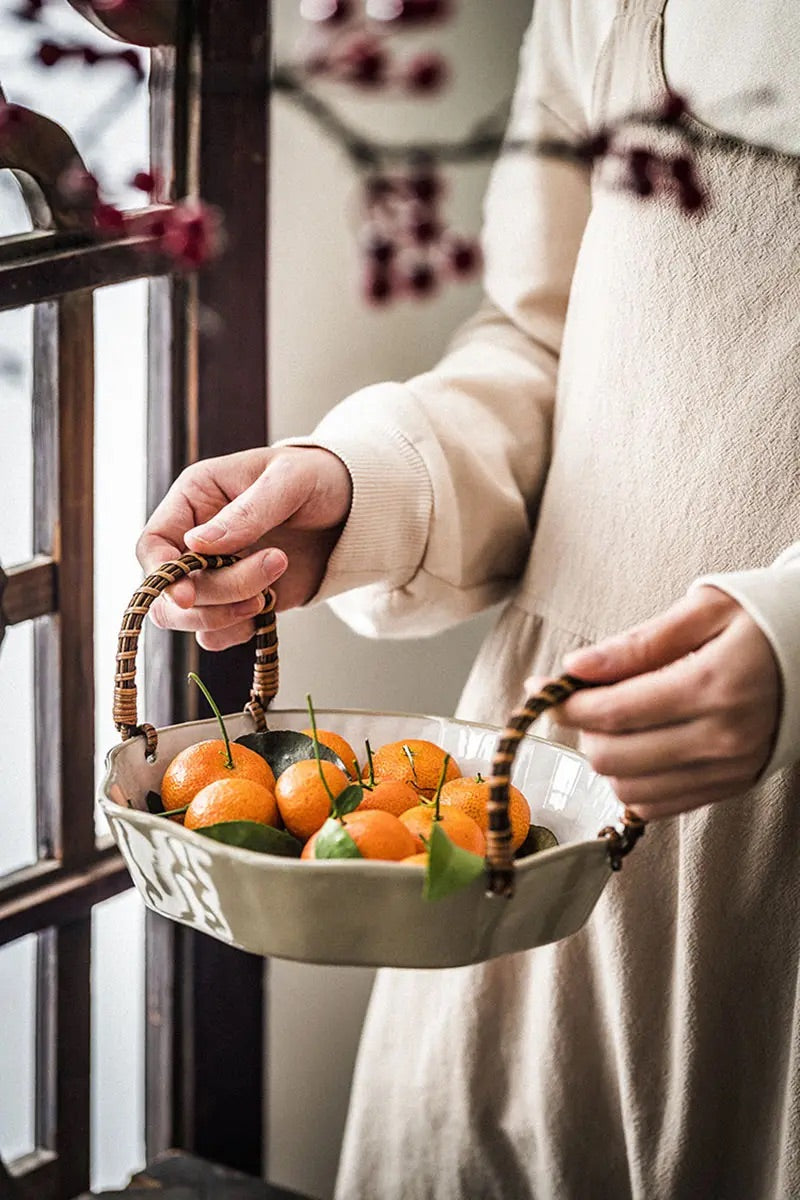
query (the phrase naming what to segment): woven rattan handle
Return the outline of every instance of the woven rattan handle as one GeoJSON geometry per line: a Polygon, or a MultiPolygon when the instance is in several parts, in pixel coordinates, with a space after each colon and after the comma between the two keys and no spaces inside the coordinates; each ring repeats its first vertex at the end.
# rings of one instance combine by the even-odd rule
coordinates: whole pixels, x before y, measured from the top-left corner
{"type": "MultiPolygon", "coordinates": [[[[146,578],[134,595],[124,614],[118,641],[113,708],[113,720],[124,741],[141,733],[145,738],[145,752],[151,759],[157,750],[157,733],[153,726],[146,724],[139,725],[137,719],[136,657],[138,642],[144,619],[154,600],[169,586],[194,571],[230,566],[238,560],[236,555],[207,556],[189,552],[174,561],[166,562],[146,578]]],[[[266,728],[265,712],[278,690],[278,659],[274,593],[270,590],[265,593],[265,607],[256,617],[256,641],[254,674],[250,697],[244,709],[252,716],[258,731],[266,728]]]]}
{"type": "MultiPolygon", "coordinates": [[[[574,676],[563,675],[544,686],[512,714],[498,742],[492,765],[492,777],[488,804],[487,861],[487,892],[492,895],[509,897],[513,894],[514,862],[511,846],[511,828],[508,814],[509,788],[512,765],[521,739],[530,726],[544,711],[563,702],[580,689],[592,685],[574,676]]],[[[607,840],[610,865],[615,870],[619,869],[622,859],[633,847],[644,831],[644,822],[625,808],[622,819],[622,833],[612,826],[601,830],[599,836],[607,840]]]]}

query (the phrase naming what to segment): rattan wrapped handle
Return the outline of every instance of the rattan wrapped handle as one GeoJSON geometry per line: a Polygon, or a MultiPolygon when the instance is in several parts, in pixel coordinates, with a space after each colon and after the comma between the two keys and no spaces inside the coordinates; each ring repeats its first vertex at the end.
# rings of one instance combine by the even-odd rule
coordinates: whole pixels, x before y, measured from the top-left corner
{"type": "MultiPolygon", "coordinates": [[[[592,685],[574,676],[565,674],[547,684],[538,692],[529,697],[521,707],[513,712],[498,742],[493,760],[491,785],[488,805],[487,858],[487,891],[490,895],[508,897],[513,894],[514,876],[514,861],[511,846],[511,830],[508,812],[510,774],[516,753],[523,736],[531,725],[544,711],[563,702],[580,689],[592,685]]],[[[622,833],[612,826],[600,831],[599,836],[607,840],[610,865],[615,870],[619,869],[622,859],[633,847],[644,831],[645,823],[626,808],[622,818],[622,833]]]]}
{"type": "MultiPolygon", "coordinates": [[[[145,736],[145,753],[152,759],[157,748],[157,733],[152,725],[137,723],[136,659],[139,637],[145,617],[154,600],[169,586],[194,571],[230,566],[238,560],[236,555],[209,556],[188,552],[177,559],[163,564],[146,578],[133,596],[124,614],[118,641],[113,708],[115,726],[124,740],[140,734],[145,736]]],[[[266,729],[265,712],[278,690],[278,656],[274,593],[269,589],[265,594],[265,607],[256,617],[256,641],[253,683],[245,710],[251,714],[258,731],[266,729]]]]}

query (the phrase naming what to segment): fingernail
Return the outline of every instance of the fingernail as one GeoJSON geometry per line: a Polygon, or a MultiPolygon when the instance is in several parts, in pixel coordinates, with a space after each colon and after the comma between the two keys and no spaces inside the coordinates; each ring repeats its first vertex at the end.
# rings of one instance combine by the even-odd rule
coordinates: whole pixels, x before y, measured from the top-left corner
{"type": "Polygon", "coordinates": [[[268,579],[271,582],[278,578],[285,570],[288,564],[288,560],[285,554],[281,551],[277,549],[268,549],[262,556],[261,568],[264,574],[268,579]]]}
{"type": "Polygon", "coordinates": [[[187,535],[207,543],[213,543],[223,538],[227,532],[227,528],[223,522],[215,519],[205,524],[194,528],[187,535]]]}
{"type": "Polygon", "coordinates": [[[592,646],[591,648],[583,648],[570,652],[564,657],[563,661],[566,671],[597,670],[602,668],[608,663],[606,654],[592,646]]]}

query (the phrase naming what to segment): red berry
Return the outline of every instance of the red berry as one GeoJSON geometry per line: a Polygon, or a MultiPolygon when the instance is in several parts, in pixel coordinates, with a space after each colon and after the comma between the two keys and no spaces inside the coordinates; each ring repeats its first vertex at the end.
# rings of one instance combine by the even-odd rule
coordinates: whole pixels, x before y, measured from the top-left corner
{"type": "Polygon", "coordinates": [[[465,239],[455,239],[449,251],[449,260],[454,273],[462,277],[472,275],[477,269],[480,263],[480,251],[478,245],[465,239]]]}
{"type": "Polygon", "coordinates": [[[377,86],[384,82],[388,63],[386,55],[378,41],[371,37],[361,35],[352,39],[342,54],[339,65],[339,70],[342,78],[359,85],[372,87],[377,86]]]}
{"type": "Polygon", "coordinates": [[[429,244],[437,239],[441,233],[441,226],[439,222],[430,217],[421,217],[417,216],[411,223],[409,229],[412,239],[418,244],[424,245],[429,244]]]}
{"type": "Polygon", "coordinates": [[[379,234],[377,234],[368,241],[366,248],[366,254],[368,258],[376,264],[385,265],[392,261],[396,252],[396,246],[391,240],[379,234]]]}
{"type": "Polygon", "coordinates": [[[404,76],[405,84],[409,91],[429,93],[441,87],[447,78],[447,66],[441,55],[433,53],[419,54],[406,65],[404,76]]]}
{"type": "Polygon", "coordinates": [[[116,231],[121,230],[124,226],[124,218],[122,212],[115,206],[100,202],[96,204],[93,211],[96,224],[99,229],[109,231],[116,231]]]}
{"type": "Polygon", "coordinates": [[[101,56],[99,52],[93,47],[87,45],[82,48],[82,56],[85,63],[90,66],[95,65],[100,60],[101,56]]]}
{"type": "Polygon", "coordinates": [[[670,92],[667,96],[662,106],[661,113],[662,119],[669,123],[675,123],[684,115],[687,109],[687,104],[685,98],[679,94],[670,92]]]}
{"type": "Polygon", "coordinates": [[[393,180],[386,176],[374,175],[367,178],[365,183],[366,201],[369,206],[379,203],[395,192],[395,184],[393,180]]]}
{"type": "Polygon", "coordinates": [[[437,281],[436,273],[431,265],[425,262],[419,262],[412,267],[408,274],[407,281],[409,289],[416,295],[421,297],[430,295],[435,289],[437,281]]]}
{"type": "Polygon", "coordinates": [[[150,193],[156,190],[157,184],[157,180],[155,174],[147,171],[138,171],[131,180],[131,186],[136,189],[146,193],[150,193]]]}
{"type": "Polygon", "coordinates": [[[407,181],[407,186],[412,195],[423,204],[430,204],[437,199],[441,191],[441,182],[434,174],[420,174],[409,177],[407,181]]]}
{"type": "Polygon", "coordinates": [[[44,41],[40,43],[37,52],[37,56],[40,62],[46,67],[50,67],[58,63],[64,56],[64,50],[57,44],[51,41],[44,41]]]}
{"type": "Polygon", "coordinates": [[[393,290],[391,277],[388,271],[380,268],[366,271],[363,283],[364,298],[370,303],[376,305],[385,304],[391,298],[393,290]]]}

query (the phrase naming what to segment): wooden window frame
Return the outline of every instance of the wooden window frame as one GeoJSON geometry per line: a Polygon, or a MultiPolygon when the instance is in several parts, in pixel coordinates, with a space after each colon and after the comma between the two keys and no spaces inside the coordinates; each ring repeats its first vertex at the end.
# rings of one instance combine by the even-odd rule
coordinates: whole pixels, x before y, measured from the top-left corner
{"type": "MultiPolygon", "coordinates": [[[[188,0],[178,5],[176,45],[152,51],[151,136],[154,163],[173,184],[173,195],[198,194],[224,211],[228,236],[226,253],[196,276],[174,274],[142,253],[148,244],[141,213],[127,217],[123,235],[101,243],[75,230],[41,230],[0,240],[0,310],[34,304],[35,539],[33,560],[0,574],[0,628],[35,618],[36,778],[40,862],[0,878],[0,946],[32,932],[38,935],[36,1151],[0,1169],[0,1194],[39,1200],[66,1200],[89,1188],[91,915],[93,906],[127,888],[131,881],[114,847],[96,844],[94,827],[93,540],[94,289],[138,278],[149,277],[148,508],[152,508],[187,461],[266,443],[266,302],[270,1],[237,6],[237,21],[231,22],[229,0],[188,0]],[[207,337],[196,318],[201,308],[210,308],[235,336],[207,337]]],[[[175,1146],[258,1175],[265,1167],[264,1075],[266,963],[147,913],[146,1139],[148,1156],[175,1146]]],[[[194,718],[194,699],[185,689],[185,670],[197,664],[226,711],[240,709],[251,669],[247,647],[216,655],[199,654],[194,642],[149,631],[146,718],[159,724],[194,718]]]]}

